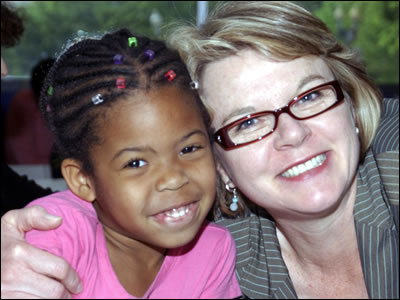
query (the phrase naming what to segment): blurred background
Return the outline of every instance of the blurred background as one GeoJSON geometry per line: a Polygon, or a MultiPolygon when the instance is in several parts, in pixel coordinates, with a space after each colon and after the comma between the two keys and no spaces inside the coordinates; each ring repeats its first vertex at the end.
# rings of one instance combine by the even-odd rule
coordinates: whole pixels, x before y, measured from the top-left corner
{"type": "MultiPolygon", "coordinates": [[[[2,49],[2,56],[8,64],[9,76],[1,81],[1,106],[2,122],[4,122],[12,101],[21,90],[30,88],[32,68],[46,58],[56,58],[68,40],[87,33],[101,33],[122,27],[127,27],[133,32],[154,38],[163,39],[169,23],[176,21],[183,21],[199,25],[215,5],[215,1],[26,1],[9,1],[24,19],[25,30],[20,43],[15,47],[8,49],[2,49]]],[[[367,68],[369,75],[378,85],[386,97],[398,97],[399,83],[399,1],[294,1],[307,9],[324,21],[342,42],[358,51],[367,68]]],[[[34,162],[9,162],[18,171],[26,174],[30,172],[25,166],[30,164],[34,170],[30,177],[37,178],[39,172],[43,172],[43,167],[38,171],[34,162]]],[[[39,176],[58,177],[47,165],[44,173],[39,176]]],[[[38,165],[45,165],[41,161],[38,165]]]]}

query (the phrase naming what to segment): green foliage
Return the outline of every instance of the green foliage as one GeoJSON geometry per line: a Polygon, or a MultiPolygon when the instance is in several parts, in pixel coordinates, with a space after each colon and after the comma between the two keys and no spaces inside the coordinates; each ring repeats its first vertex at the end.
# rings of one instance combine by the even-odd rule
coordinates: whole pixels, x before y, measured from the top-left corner
{"type": "MultiPolygon", "coordinates": [[[[101,33],[122,27],[127,27],[133,32],[155,38],[161,38],[162,34],[155,31],[150,22],[150,16],[154,9],[160,13],[163,19],[161,27],[175,20],[184,20],[196,23],[196,1],[30,1],[24,8],[23,12],[26,30],[19,46],[9,49],[2,49],[2,55],[6,60],[9,66],[10,74],[17,75],[29,74],[32,66],[40,59],[47,56],[53,56],[60,52],[67,40],[75,38],[79,30],[91,33],[101,33]]],[[[295,1],[311,11],[325,22],[328,26],[342,41],[359,50],[371,76],[378,84],[398,84],[399,76],[399,1],[295,1]],[[345,34],[349,32],[354,23],[356,35],[352,41],[346,41],[345,34]],[[357,22],[353,23],[350,13],[353,7],[358,9],[358,17],[357,22]],[[342,7],[343,17],[339,22],[335,17],[335,12],[338,7],[342,7]]],[[[209,7],[215,6],[215,2],[210,2],[209,7]]]]}
{"type": "Polygon", "coordinates": [[[2,49],[2,56],[6,59],[11,75],[28,75],[33,65],[42,58],[59,54],[68,41],[77,37],[78,31],[94,34],[100,34],[120,28],[125,27],[138,34],[161,39],[161,33],[157,33],[150,22],[150,16],[155,8],[159,12],[163,20],[161,26],[175,19],[196,21],[196,1],[190,1],[30,1],[18,10],[24,19],[25,31],[19,45],[10,49],[2,49]]]}
{"type": "Polygon", "coordinates": [[[319,9],[313,13],[324,21],[342,42],[359,51],[370,75],[378,84],[398,84],[399,80],[399,1],[324,1],[319,9]],[[353,41],[346,40],[345,34],[352,30],[350,29],[356,29],[353,41]],[[338,19],[335,15],[341,8],[342,12],[342,18],[338,19]],[[356,17],[351,18],[351,14],[356,12],[356,17]]]}

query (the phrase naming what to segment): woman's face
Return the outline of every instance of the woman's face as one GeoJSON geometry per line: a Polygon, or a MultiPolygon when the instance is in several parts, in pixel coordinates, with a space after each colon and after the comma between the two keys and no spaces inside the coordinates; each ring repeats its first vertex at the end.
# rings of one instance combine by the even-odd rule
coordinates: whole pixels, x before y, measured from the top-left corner
{"type": "MultiPolygon", "coordinates": [[[[277,130],[264,139],[252,144],[229,151],[224,150],[216,144],[216,153],[220,165],[219,170],[226,183],[229,179],[250,199],[270,212],[274,217],[289,218],[305,216],[325,215],[337,207],[343,198],[349,197],[351,187],[355,188],[355,173],[358,165],[359,143],[349,105],[345,101],[338,106],[316,117],[299,121],[284,113],[280,115],[277,130]]],[[[238,54],[210,64],[205,68],[200,84],[202,97],[211,111],[213,118],[212,125],[216,130],[248,114],[266,110],[275,110],[284,106],[292,99],[302,93],[318,85],[334,80],[334,76],[325,62],[317,57],[304,57],[284,62],[274,61],[252,50],[244,50],[238,54]]]]}

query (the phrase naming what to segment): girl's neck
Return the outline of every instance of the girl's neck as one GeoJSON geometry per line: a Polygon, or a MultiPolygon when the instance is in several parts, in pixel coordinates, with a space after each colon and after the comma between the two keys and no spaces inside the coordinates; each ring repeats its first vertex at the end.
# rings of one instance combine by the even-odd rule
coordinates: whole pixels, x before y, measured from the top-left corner
{"type": "Polygon", "coordinates": [[[129,257],[133,260],[140,262],[144,262],[150,266],[158,264],[161,259],[161,262],[164,258],[166,250],[165,248],[157,247],[153,246],[126,236],[103,224],[104,234],[105,232],[105,237],[108,248],[112,248],[115,252],[119,252],[121,255],[129,257]]]}
{"type": "Polygon", "coordinates": [[[146,292],[156,277],[160,269],[165,257],[166,249],[154,247],[144,243],[125,236],[104,225],[103,225],[107,246],[108,252],[112,266],[120,282],[127,292],[136,297],[143,297],[146,292]]]}

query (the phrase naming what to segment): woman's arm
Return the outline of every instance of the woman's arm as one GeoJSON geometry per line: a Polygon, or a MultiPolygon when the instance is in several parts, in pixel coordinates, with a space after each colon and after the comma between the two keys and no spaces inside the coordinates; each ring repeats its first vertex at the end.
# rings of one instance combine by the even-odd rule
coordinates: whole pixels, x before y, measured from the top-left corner
{"type": "Polygon", "coordinates": [[[48,230],[56,228],[62,223],[61,218],[50,215],[40,206],[33,207],[10,211],[1,218],[1,298],[66,298],[70,298],[70,293],[79,293],[81,289],[81,283],[78,275],[65,260],[49,253],[38,249],[28,244],[24,238],[25,232],[33,229],[48,230]]]}

